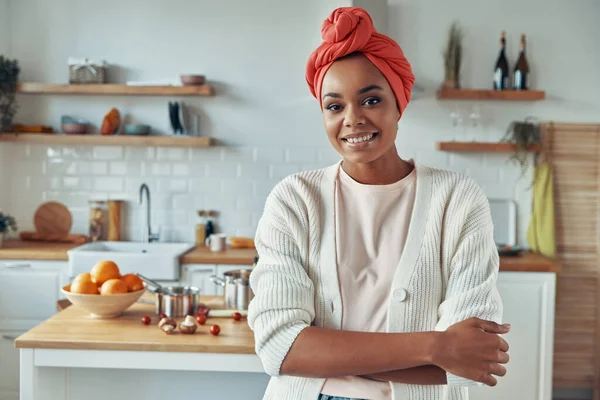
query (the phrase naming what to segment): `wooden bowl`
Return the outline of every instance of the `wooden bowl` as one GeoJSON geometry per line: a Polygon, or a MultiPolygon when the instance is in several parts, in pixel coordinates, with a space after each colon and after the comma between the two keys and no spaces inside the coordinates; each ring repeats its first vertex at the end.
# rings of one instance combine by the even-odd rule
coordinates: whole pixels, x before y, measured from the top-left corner
{"type": "Polygon", "coordinates": [[[62,287],[62,292],[69,301],[75,306],[80,307],[89,312],[91,317],[103,319],[116,317],[120,315],[127,309],[133,305],[143,294],[146,290],[146,288],[137,291],[121,294],[107,295],[81,294],[69,292],[70,284],[62,287]]]}
{"type": "Polygon", "coordinates": [[[206,80],[204,75],[181,75],[181,81],[183,85],[202,85],[204,84],[206,80]]]}

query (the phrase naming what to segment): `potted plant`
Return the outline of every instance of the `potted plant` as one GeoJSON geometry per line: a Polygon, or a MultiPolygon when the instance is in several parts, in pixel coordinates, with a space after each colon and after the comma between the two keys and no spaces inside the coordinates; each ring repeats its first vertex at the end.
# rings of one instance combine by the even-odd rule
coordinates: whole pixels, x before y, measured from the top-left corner
{"type": "Polygon", "coordinates": [[[15,115],[18,108],[16,101],[16,95],[19,72],[20,72],[18,61],[10,59],[0,55],[0,133],[12,130],[13,122],[13,118],[15,115]]]}
{"type": "Polygon", "coordinates": [[[442,89],[460,89],[460,73],[462,58],[462,43],[463,35],[462,30],[458,22],[454,21],[449,30],[447,43],[443,54],[444,64],[444,80],[442,84],[442,89]]]}
{"type": "Polygon", "coordinates": [[[17,230],[17,225],[15,219],[11,215],[5,214],[0,210],[0,248],[2,248],[5,234],[12,230],[16,232],[17,230]]]}
{"type": "Polygon", "coordinates": [[[528,117],[521,121],[512,121],[508,126],[505,134],[501,141],[502,142],[515,144],[516,147],[509,160],[513,161],[521,167],[521,177],[523,177],[529,168],[529,155],[531,146],[541,144],[541,138],[539,125],[535,121],[534,117],[528,117]]]}

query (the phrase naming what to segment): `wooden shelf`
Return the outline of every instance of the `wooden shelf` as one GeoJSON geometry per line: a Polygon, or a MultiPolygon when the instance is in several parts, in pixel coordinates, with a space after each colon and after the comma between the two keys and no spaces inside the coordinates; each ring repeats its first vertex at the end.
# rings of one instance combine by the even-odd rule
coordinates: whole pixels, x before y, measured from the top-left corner
{"type": "Polygon", "coordinates": [[[437,93],[437,98],[441,100],[492,100],[515,101],[537,101],[545,99],[545,91],[531,90],[526,90],[522,91],[516,90],[497,90],[475,89],[440,89],[437,93]]]}
{"type": "Polygon", "coordinates": [[[210,96],[214,95],[214,91],[213,87],[209,85],[189,86],[137,86],[121,84],[75,84],[77,85],[28,82],[22,82],[18,84],[18,93],[29,94],[69,94],[110,95],[173,96],[210,96]]]}
{"type": "Polygon", "coordinates": [[[121,135],[79,134],[62,134],[58,133],[48,134],[26,134],[2,133],[0,136],[0,142],[11,142],[56,145],[56,144],[71,145],[92,145],[115,146],[136,146],[179,147],[193,147],[197,148],[214,146],[214,140],[209,137],[169,136],[149,135],[145,136],[121,135]]]}
{"type": "MultiPolygon", "coordinates": [[[[509,143],[465,142],[460,142],[455,141],[451,142],[438,142],[436,145],[437,150],[441,151],[456,152],[513,152],[517,150],[516,145],[509,143]]],[[[529,151],[534,152],[539,151],[540,147],[539,145],[531,145],[528,150],[529,151]]]]}

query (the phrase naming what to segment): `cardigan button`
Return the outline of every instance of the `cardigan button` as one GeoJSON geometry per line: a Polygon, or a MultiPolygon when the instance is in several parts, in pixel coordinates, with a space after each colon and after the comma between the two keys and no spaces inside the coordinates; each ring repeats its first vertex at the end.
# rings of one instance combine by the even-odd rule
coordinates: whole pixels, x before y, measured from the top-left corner
{"type": "Polygon", "coordinates": [[[393,291],[393,295],[394,299],[400,302],[402,302],[406,299],[407,295],[407,291],[403,288],[398,288],[393,291]]]}

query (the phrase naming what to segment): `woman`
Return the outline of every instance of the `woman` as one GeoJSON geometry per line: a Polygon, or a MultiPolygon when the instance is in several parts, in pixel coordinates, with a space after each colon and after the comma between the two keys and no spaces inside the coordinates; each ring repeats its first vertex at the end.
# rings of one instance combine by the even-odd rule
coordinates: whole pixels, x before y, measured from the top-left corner
{"type": "Polygon", "coordinates": [[[397,123],[409,101],[414,76],[398,44],[375,31],[370,16],[361,8],[338,8],[323,22],[323,43],[309,58],[305,75],[311,91],[321,104],[325,129],[332,146],[342,155],[342,161],[325,169],[300,173],[286,178],[275,187],[268,198],[255,238],[260,260],[250,278],[255,297],[250,306],[248,320],[255,334],[256,351],[271,378],[264,399],[468,399],[467,385],[480,383],[495,386],[495,376],[504,376],[508,344],[497,335],[507,333],[509,326],[499,324],[503,307],[496,286],[499,263],[487,199],[478,186],[469,179],[452,172],[433,169],[399,157],[395,144],[397,123]]]}

